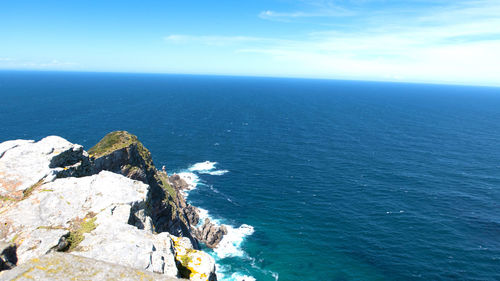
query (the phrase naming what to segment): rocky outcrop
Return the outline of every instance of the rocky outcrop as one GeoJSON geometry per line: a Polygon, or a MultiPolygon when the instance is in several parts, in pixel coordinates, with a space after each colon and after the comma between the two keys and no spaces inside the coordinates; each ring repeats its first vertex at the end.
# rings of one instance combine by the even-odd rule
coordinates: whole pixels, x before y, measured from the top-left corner
{"type": "Polygon", "coordinates": [[[45,182],[50,182],[56,178],[67,177],[71,176],[76,177],[85,176],[90,174],[90,164],[88,156],[81,145],[73,144],[60,137],[54,136],[49,136],[37,142],[30,140],[20,140],[8,141],[0,144],[0,195],[4,199],[18,200],[28,195],[32,190],[45,182]]]}
{"type": "Polygon", "coordinates": [[[150,203],[145,210],[146,214],[152,218],[152,222],[154,227],[157,232],[168,232],[177,236],[189,237],[195,248],[199,248],[197,240],[192,235],[192,222],[195,221],[193,213],[193,209],[189,207],[181,193],[170,184],[169,178],[166,172],[157,170],[154,164],[150,153],[135,136],[125,131],[116,131],[107,135],[97,144],[88,151],[91,156],[93,161],[93,173],[97,173],[103,170],[119,173],[129,178],[141,181],[147,184],[151,187],[151,194],[150,203]]]}
{"type": "MultiPolygon", "coordinates": [[[[150,154],[135,137],[125,132],[113,135],[114,142],[105,138],[92,150],[91,159],[81,146],[70,143],[59,137],[47,137],[38,142],[20,140],[0,143],[0,204],[0,244],[2,252],[0,266],[5,269],[16,265],[28,264],[35,259],[58,252],[66,252],[74,256],[88,258],[95,266],[109,263],[172,277],[189,277],[193,280],[215,280],[215,262],[209,255],[197,249],[198,243],[191,234],[192,216],[185,215],[197,210],[185,202],[180,192],[171,187],[166,172],[157,171],[152,162],[150,154]],[[179,247],[177,241],[189,241],[189,247],[179,247]],[[184,263],[191,258],[193,262],[184,263]]],[[[51,279],[41,272],[43,278],[51,279]]]]}
{"type": "Polygon", "coordinates": [[[169,176],[169,182],[176,190],[180,191],[189,189],[189,184],[178,175],[176,174],[171,175],[173,176],[169,176]]]}
{"type": "MultiPolygon", "coordinates": [[[[198,227],[200,221],[199,214],[199,210],[195,207],[190,205],[186,205],[183,209],[185,215],[187,219],[192,227],[191,233],[196,239],[203,243],[210,248],[215,248],[227,233],[227,229],[225,225],[221,225],[214,223],[207,218],[204,221],[202,226],[198,227]]],[[[169,181],[172,187],[180,193],[184,190],[188,190],[189,188],[187,182],[178,175],[175,174],[169,177],[169,181]]]]}
{"type": "Polygon", "coordinates": [[[201,242],[205,243],[207,247],[211,248],[215,248],[219,243],[222,240],[223,236],[227,234],[227,229],[225,225],[218,225],[213,223],[207,218],[206,218],[203,225],[200,228],[195,230],[195,237],[201,241],[201,242]]]}
{"type": "Polygon", "coordinates": [[[174,243],[174,247],[176,252],[176,258],[178,266],[182,274],[189,278],[192,281],[216,281],[217,279],[215,273],[215,261],[207,253],[193,249],[193,245],[191,244],[190,240],[185,237],[171,237],[174,243]]]}
{"type": "Polygon", "coordinates": [[[181,279],[173,278],[168,276],[155,274],[150,272],[87,258],[61,253],[52,253],[40,258],[34,258],[19,266],[14,269],[8,271],[0,272],[0,279],[8,281],[30,281],[34,280],[43,281],[91,280],[111,280],[132,281],[141,280],[154,281],[183,281],[181,279]]]}

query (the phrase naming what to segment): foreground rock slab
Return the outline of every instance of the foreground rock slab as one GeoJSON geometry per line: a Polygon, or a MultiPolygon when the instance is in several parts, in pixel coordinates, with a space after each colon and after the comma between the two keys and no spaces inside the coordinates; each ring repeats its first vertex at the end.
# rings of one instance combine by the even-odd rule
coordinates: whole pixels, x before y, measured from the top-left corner
{"type": "Polygon", "coordinates": [[[28,195],[30,190],[45,182],[50,182],[57,177],[78,176],[90,175],[90,164],[88,156],[81,145],[73,144],[62,138],[57,136],[49,136],[37,142],[30,140],[16,140],[0,143],[0,196],[14,200],[18,200],[28,195]]]}
{"type": "Polygon", "coordinates": [[[153,273],[147,271],[135,269],[92,259],[61,253],[52,253],[38,259],[38,258],[33,259],[11,270],[0,273],[0,280],[11,281],[30,281],[34,280],[45,281],[80,280],[104,280],[131,281],[140,280],[179,281],[184,280],[153,273]]]}

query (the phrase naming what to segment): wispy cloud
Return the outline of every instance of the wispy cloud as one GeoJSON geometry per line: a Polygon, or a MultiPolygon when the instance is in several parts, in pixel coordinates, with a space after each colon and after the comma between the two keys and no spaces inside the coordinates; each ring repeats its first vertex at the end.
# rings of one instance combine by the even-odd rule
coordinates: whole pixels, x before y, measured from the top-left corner
{"type": "MultiPolygon", "coordinates": [[[[457,1],[455,4],[418,12],[411,15],[395,12],[374,13],[361,17],[350,27],[312,32],[302,39],[298,40],[293,44],[276,44],[262,48],[248,48],[237,50],[242,53],[256,53],[270,57],[278,63],[292,64],[313,76],[338,77],[370,77],[376,79],[397,79],[423,81],[469,82],[474,81],[500,84],[500,19],[500,1],[457,1]]],[[[294,18],[293,14],[266,13],[270,16],[294,18]]],[[[328,1],[314,2],[318,6],[332,4],[328,1]]],[[[297,12],[296,16],[305,15],[297,12]]]]}
{"type": "Polygon", "coordinates": [[[262,11],[258,16],[263,19],[279,21],[289,21],[292,19],[302,18],[323,17],[339,17],[352,16],[356,13],[345,9],[335,8],[336,9],[331,9],[316,11],[310,11],[280,12],[272,11],[270,10],[262,11]]]}
{"type": "Polygon", "coordinates": [[[171,43],[183,44],[188,43],[193,43],[193,42],[202,44],[206,45],[219,46],[224,46],[245,43],[260,42],[268,40],[267,38],[256,37],[246,36],[216,36],[204,35],[200,36],[192,35],[175,34],[164,37],[164,40],[171,43]]]}
{"type": "MultiPolygon", "coordinates": [[[[408,12],[395,12],[402,8],[381,12],[374,12],[364,16],[352,15],[354,22],[346,25],[327,28],[323,25],[318,25],[317,30],[304,34],[287,35],[285,39],[280,37],[238,36],[208,36],[174,35],[166,36],[165,40],[171,43],[184,44],[210,45],[216,47],[223,47],[239,57],[243,66],[254,63],[245,59],[250,53],[252,58],[261,58],[265,63],[261,69],[271,69],[274,74],[290,76],[412,81],[419,82],[443,82],[473,84],[491,84],[500,85],[500,1],[459,1],[446,5],[408,12]]],[[[329,7],[328,13],[280,13],[265,11],[258,16],[289,19],[335,15],[330,13],[333,1],[314,1],[315,7],[329,7]]]]}
{"type": "Polygon", "coordinates": [[[13,58],[0,58],[0,67],[4,68],[23,69],[69,69],[78,66],[77,63],[58,60],[56,59],[48,60],[30,61],[24,60],[20,60],[13,58]]]}

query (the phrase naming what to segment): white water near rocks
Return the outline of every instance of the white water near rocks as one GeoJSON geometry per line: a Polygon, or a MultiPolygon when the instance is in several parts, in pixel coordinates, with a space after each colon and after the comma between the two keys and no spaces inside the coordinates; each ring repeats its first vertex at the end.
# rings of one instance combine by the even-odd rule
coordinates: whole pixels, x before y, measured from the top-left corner
{"type": "MultiPolygon", "coordinates": [[[[231,272],[225,267],[220,265],[219,263],[222,259],[230,257],[245,257],[246,255],[242,248],[242,244],[245,240],[246,237],[251,235],[255,232],[253,226],[244,224],[238,227],[225,224],[228,232],[210,254],[213,256],[217,263],[217,274],[218,280],[225,281],[255,281],[255,278],[238,272],[231,272]]],[[[187,198],[189,196],[189,192],[200,186],[206,186],[202,179],[201,180],[199,174],[208,174],[214,176],[221,176],[229,172],[228,170],[217,170],[216,168],[217,162],[205,161],[203,162],[196,163],[185,170],[180,171],[176,173],[188,184],[188,189],[183,191],[183,195],[187,198]]],[[[199,213],[200,221],[197,227],[201,226],[206,218],[209,218],[214,224],[221,225],[224,220],[211,217],[208,210],[199,208],[199,213]]]]}

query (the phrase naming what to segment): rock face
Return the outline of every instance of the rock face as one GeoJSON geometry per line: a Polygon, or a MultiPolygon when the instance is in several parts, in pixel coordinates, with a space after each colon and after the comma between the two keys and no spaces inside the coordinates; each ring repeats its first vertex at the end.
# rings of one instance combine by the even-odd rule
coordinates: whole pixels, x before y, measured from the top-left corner
{"type": "MultiPolygon", "coordinates": [[[[183,208],[184,213],[192,228],[191,232],[196,239],[204,243],[207,247],[211,248],[215,248],[227,233],[227,229],[225,225],[219,225],[212,222],[207,218],[205,220],[202,226],[198,227],[199,221],[199,211],[195,206],[188,205],[183,208]]],[[[175,174],[169,177],[169,181],[171,185],[175,189],[180,193],[184,190],[189,189],[187,182],[178,175],[175,174]]]]}
{"type": "Polygon", "coordinates": [[[180,270],[184,275],[189,276],[189,279],[193,281],[216,281],[217,279],[215,273],[215,261],[207,253],[193,249],[193,245],[191,244],[190,240],[184,237],[172,237],[176,253],[176,257],[180,270]]]}
{"type": "Polygon", "coordinates": [[[186,202],[181,193],[170,185],[168,176],[166,172],[157,170],[153,163],[150,152],[139,142],[136,136],[124,131],[116,131],[107,135],[96,145],[88,150],[94,162],[93,173],[97,173],[103,170],[110,171],[121,174],[129,178],[138,180],[148,184],[151,188],[151,194],[150,205],[145,210],[146,214],[152,218],[153,224],[157,232],[168,232],[177,236],[189,237],[195,248],[199,248],[197,240],[192,235],[191,223],[189,218],[193,217],[192,210],[186,202]]]}
{"type": "Polygon", "coordinates": [[[33,188],[45,182],[49,182],[58,177],[79,176],[90,175],[90,165],[88,154],[84,151],[82,146],[70,143],[64,139],[56,136],[49,136],[37,142],[30,140],[20,140],[8,141],[0,144],[0,196],[6,197],[12,199],[21,199],[33,188]]]}
{"type": "Polygon", "coordinates": [[[118,265],[68,254],[58,253],[52,253],[40,258],[33,259],[21,265],[10,271],[0,272],[0,280],[30,281],[34,280],[43,281],[89,280],[114,280],[129,281],[144,280],[152,281],[156,280],[161,281],[180,281],[185,280],[154,274],[147,271],[134,269],[118,265]]]}
{"type": "MultiPolygon", "coordinates": [[[[214,259],[198,249],[198,242],[191,234],[191,223],[196,220],[192,214],[197,209],[187,204],[181,194],[169,184],[167,174],[154,168],[150,154],[135,137],[125,132],[115,132],[110,140],[105,138],[91,150],[91,159],[81,146],[70,143],[59,137],[47,137],[38,142],[19,140],[0,143],[0,222],[0,251],[0,270],[23,264],[49,254],[62,251],[71,253],[72,260],[77,256],[90,259],[95,266],[109,263],[172,277],[189,277],[193,280],[216,280],[214,259]],[[189,242],[190,247],[181,247],[176,244],[180,240],[189,242]],[[194,262],[184,264],[191,257],[194,262]]],[[[49,277],[40,271],[41,280],[49,277]]]]}
{"type": "Polygon", "coordinates": [[[200,228],[195,230],[195,237],[201,241],[201,242],[205,243],[207,247],[211,248],[215,248],[219,243],[222,239],[225,234],[227,234],[227,229],[225,225],[217,225],[213,223],[207,218],[204,223],[200,228]]]}

